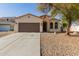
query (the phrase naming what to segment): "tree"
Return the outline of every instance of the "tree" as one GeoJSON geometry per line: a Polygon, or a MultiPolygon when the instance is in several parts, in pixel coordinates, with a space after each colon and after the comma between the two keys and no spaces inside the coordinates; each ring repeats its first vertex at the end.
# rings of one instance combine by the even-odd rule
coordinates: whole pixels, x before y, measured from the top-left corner
{"type": "Polygon", "coordinates": [[[67,30],[67,35],[70,35],[70,29],[72,20],[75,20],[79,18],[79,4],[76,4],[72,3],[74,4],[66,3],[42,3],[44,4],[39,4],[38,7],[39,10],[45,13],[52,11],[51,12],[52,17],[54,17],[59,13],[60,13],[64,16],[62,17],[65,17],[68,23],[67,30]]]}

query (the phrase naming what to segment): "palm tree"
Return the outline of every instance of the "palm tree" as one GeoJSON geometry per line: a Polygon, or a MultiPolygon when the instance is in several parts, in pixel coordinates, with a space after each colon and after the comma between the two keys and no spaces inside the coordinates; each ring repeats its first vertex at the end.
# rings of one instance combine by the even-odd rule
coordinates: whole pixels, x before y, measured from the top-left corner
{"type": "Polygon", "coordinates": [[[47,13],[51,11],[52,18],[53,17],[54,17],[59,13],[63,15],[63,17],[65,17],[68,23],[67,30],[67,35],[70,35],[70,29],[72,20],[75,20],[79,18],[79,4],[76,4],[72,3],[74,4],[65,3],[67,4],[63,3],[42,3],[44,4],[39,4],[38,6],[38,10],[43,11],[41,12],[47,13]]]}

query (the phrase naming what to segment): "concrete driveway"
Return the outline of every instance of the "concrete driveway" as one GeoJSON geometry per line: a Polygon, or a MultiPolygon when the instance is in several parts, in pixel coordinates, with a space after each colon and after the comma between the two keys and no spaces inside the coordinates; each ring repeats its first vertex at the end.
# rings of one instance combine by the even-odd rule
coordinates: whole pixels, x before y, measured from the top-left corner
{"type": "Polygon", "coordinates": [[[7,56],[39,56],[40,54],[40,33],[16,33],[0,38],[0,55],[7,56]]]}

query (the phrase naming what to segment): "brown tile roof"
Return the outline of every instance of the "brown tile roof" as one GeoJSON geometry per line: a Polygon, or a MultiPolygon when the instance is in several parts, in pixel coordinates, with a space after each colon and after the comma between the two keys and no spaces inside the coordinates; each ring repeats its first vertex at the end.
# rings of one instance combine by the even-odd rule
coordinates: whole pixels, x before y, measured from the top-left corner
{"type": "Polygon", "coordinates": [[[41,18],[38,16],[36,16],[32,14],[28,13],[29,14],[25,14],[20,16],[15,17],[15,19],[19,18],[30,15],[36,17],[41,18]]]}
{"type": "Polygon", "coordinates": [[[42,21],[50,22],[51,18],[51,17],[47,15],[43,15],[39,17],[42,19],[44,20],[42,21]]]}

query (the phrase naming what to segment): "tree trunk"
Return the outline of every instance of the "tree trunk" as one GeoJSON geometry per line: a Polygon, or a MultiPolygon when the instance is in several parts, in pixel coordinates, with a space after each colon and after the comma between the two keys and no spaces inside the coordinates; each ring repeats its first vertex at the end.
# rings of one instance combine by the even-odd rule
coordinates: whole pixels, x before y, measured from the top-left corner
{"type": "Polygon", "coordinates": [[[71,23],[71,19],[69,19],[68,23],[67,34],[68,35],[70,35],[70,31],[71,23]]]}

